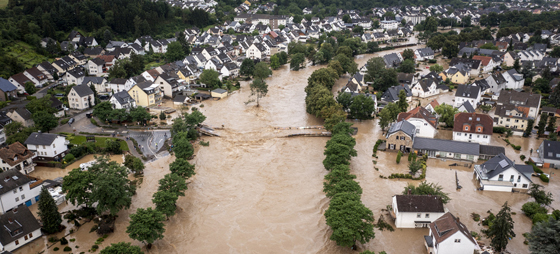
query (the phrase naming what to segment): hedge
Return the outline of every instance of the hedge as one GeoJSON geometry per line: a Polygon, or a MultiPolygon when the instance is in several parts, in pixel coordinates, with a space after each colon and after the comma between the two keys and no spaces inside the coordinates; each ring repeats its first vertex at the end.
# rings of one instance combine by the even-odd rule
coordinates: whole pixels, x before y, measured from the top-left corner
{"type": "Polygon", "coordinates": [[[375,142],[377,143],[375,144],[373,149],[373,153],[376,154],[377,151],[379,146],[379,145],[385,140],[379,139],[375,142]]]}
{"type": "Polygon", "coordinates": [[[396,163],[399,164],[402,156],[402,152],[400,151],[399,150],[396,158],[396,163]]]}
{"type": "Polygon", "coordinates": [[[539,178],[544,182],[548,183],[549,182],[549,178],[544,174],[540,174],[539,178]]]}
{"type": "Polygon", "coordinates": [[[537,173],[543,173],[543,171],[534,164],[534,163],[530,161],[526,161],[524,162],[528,165],[530,165],[534,168],[532,169],[537,173]]]}
{"type": "Polygon", "coordinates": [[[493,133],[503,134],[504,133],[507,131],[507,128],[503,127],[493,127],[493,133]]]}

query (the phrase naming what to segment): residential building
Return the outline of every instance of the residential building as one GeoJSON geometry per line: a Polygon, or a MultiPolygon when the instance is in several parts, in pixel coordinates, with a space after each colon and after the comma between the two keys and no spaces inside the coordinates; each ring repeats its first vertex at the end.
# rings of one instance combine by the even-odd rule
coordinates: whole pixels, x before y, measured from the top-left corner
{"type": "Polygon", "coordinates": [[[459,107],[463,104],[468,101],[472,106],[476,108],[480,102],[481,98],[481,90],[479,86],[475,86],[471,84],[467,84],[469,85],[458,85],[457,88],[455,95],[454,107],[458,108],[459,107]]]}
{"type": "Polygon", "coordinates": [[[171,98],[179,91],[179,87],[183,84],[183,80],[177,78],[172,76],[167,73],[163,73],[155,79],[154,83],[159,85],[159,88],[164,92],[164,96],[171,98]]]}
{"type": "Polygon", "coordinates": [[[41,226],[27,206],[21,205],[0,216],[0,225],[2,225],[2,229],[0,235],[0,252],[8,254],[42,236],[41,226]]]}
{"type": "Polygon", "coordinates": [[[452,66],[445,70],[439,74],[443,81],[444,80],[449,80],[454,83],[457,84],[464,84],[468,83],[469,77],[469,72],[467,68],[463,65],[455,65],[457,66],[452,66]]]}
{"type": "Polygon", "coordinates": [[[9,100],[10,97],[17,97],[17,94],[18,90],[16,86],[9,81],[5,79],[0,77],[0,101],[5,101],[9,100]]]}
{"type": "Polygon", "coordinates": [[[401,90],[404,90],[406,94],[408,102],[412,101],[412,94],[411,90],[408,85],[404,84],[403,85],[399,85],[388,88],[383,94],[381,98],[382,101],[389,102],[395,102],[399,100],[399,94],[401,90]]]}
{"type": "Polygon", "coordinates": [[[105,78],[101,77],[85,77],[81,85],[85,85],[91,88],[92,85],[99,94],[103,93],[112,92],[107,84],[107,80],[105,78]]]}
{"type": "Polygon", "coordinates": [[[136,104],[134,100],[127,91],[121,91],[116,93],[111,96],[110,101],[113,106],[114,109],[128,109],[135,108],[136,104]]]}
{"type": "Polygon", "coordinates": [[[440,105],[438,101],[436,99],[432,100],[428,105],[426,105],[425,109],[429,111],[431,113],[435,115],[436,115],[436,113],[435,108],[440,105]]]}
{"type": "Polygon", "coordinates": [[[222,99],[228,96],[228,94],[227,90],[222,89],[218,88],[211,91],[211,94],[212,98],[217,98],[222,99]]]}
{"type": "Polygon", "coordinates": [[[68,99],[69,107],[72,109],[84,110],[85,109],[91,108],[95,105],[95,101],[94,94],[90,87],[85,85],[80,85],[72,87],[68,95],[68,99]]]}
{"type": "Polygon", "coordinates": [[[388,20],[384,19],[386,20],[380,21],[380,27],[385,30],[392,30],[397,29],[400,22],[399,22],[395,20],[388,20]]]}
{"type": "Polygon", "coordinates": [[[422,106],[419,106],[414,109],[407,112],[402,112],[398,114],[397,121],[399,122],[405,120],[414,125],[416,130],[415,135],[417,137],[421,137],[434,138],[437,131],[437,118],[422,106]]]}
{"type": "Polygon", "coordinates": [[[488,73],[492,72],[494,67],[499,66],[493,61],[492,57],[488,56],[486,56],[475,55],[472,59],[481,61],[482,71],[484,73],[488,73]]]}
{"type": "Polygon", "coordinates": [[[64,74],[63,79],[65,81],[69,84],[82,84],[83,80],[85,76],[85,72],[80,68],[75,68],[73,69],[68,71],[64,74]]]}
{"type": "Polygon", "coordinates": [[[401,54],[395,53],[390,53],[392,54],[387,54],[383,56],[383,58],[387,68],[395,68],[399,66],[402,61],[403,63],[403,58],[401,54]]]}
{"type": "Polygon", "coordinates": [[[511,90],[507,90],[501,92],[499,97],[497,101],[497,105],[512,105],[518,107],[520,111],[526,112],[527,117],[531,118],[536,119],[538,115],[541,102],[541,94],[536,94],[524,92],[519,92],[511,90]]]}
{"type": "Polygon", "coordinates": [[[430,138],[416,137],[414,140],[413,149],[418,152],[419,155],[427,154],[431,158],[451,159],[458,160],[464,160],[473,162],[477,162],[480,156],[480,151],[481,145],[477,143],[464,142],[460,141],[437,139],[430,138]]]}
{"type": "Polygon", "coordinates": [[[524,78],[522,74],[517,73],[515,69],[511,69],[503,73],[503,77],[505,78],[506,82],[506,89],[522,89],[524,84],[525,79],[524,78]]]}
{"type": "Polygon", "coordinates": [[[8,124],[12,122],[12,120],[10,117],[9,118],[5,112],[0,112],[0,144],[2,144],[3,145],[6,141],[6,134],[4,130],[4,127],[8,124]]]}
{"type": "Polygon", "coordinates": [[[494,124],[499,127],[503,127],[508,128],[512,130],[514,135],[522,135],[528,124],[529,117],[527,113],[526,108],[518,107],[511,104],[505,105],[498,105],[496,108],[494,120],[494,124]]]}
{"type": "Polygon", "coordinates": [[[25,83],[30,82],[32,81],[26,77],[23,73],[18,73],[8,78],[9,82],[15,86],[17,90],[17,94],[18,93],[22,94],[26,92],[25,89],[25,83]]]}
{"type": "Polygon", "coordinates": [[[14,143],[0,149],[0,167],[3,171],[14,170],[18,171],[23,174],[27,174],[33,171],[35,165],[32,160],[36,155],[26,147],[19,142],[14,143]]]}
{"type": "Polygon", "coordinates": [[[426,47],[426,48],[417,49],[414,51],[415,55],[416,61],[423,61],[427,60],[434,59],[434,52],[430,47],[426,47]]]}
{"type": "Polygon", "coordinates": [[[68,149],[67,145],[69,144],[65,137],[61,135],[51,133],[33,132],[27,139],[24,144],[26,145],[29,150],[36,154],[38,160],[57,161],[62,160],[67,153],[68,149]]]}
{"type": "Polygon", "coordinates": [[[116,78],[115,78],[108,82],[107,83],[108,90],[114,93],[122,91],[127,91],[135,84],[130,79],[116,78]]]}
{"type": "Polygon", "coordinates": [[[33,185],[34,180],[24,175],[19,170],[8,170],[1,173],[0,187],[0,213],[5,214],[9,211],[23,204],[29,206],[36,202],[40,193],[41,189],[40,187],[33,185]]]}
{"type": "Polygon", "coordinates": [[[475,112],[475,108],[471,105],[469,101],[465,101],[463,104],[458,107],[458,112],[473,113],[475,112]]]}
{"type": "Polygon", "coordinates": [[[412,92],[413,96],[417,96],[421,98],[424,98],[432,96],[439,94],[441,90],[437,88],[437,82],[432,79],[428,78],[426,79],[422,79],[415,83],[412,87],[412,92]]]}
{"type": "Polygon", "coordinates": [[[134,99],[136,106],[148,107],[149,106],[161,103],[163,96],[163,92],[159,89],[159,85],[148,81],[147,81],[136,84],[132,87],[128,92],[130,96],[134,99]]]}
{"type": "Polygon", "coordinates": [[[446,213],[443,203],[439,196],[419,195],[394,195],[392,203],[392,208],[390,211],[391,216],[395,219],[395,226],[398,228],[426,228],[430,226],[428,225],[446,213]]]}
{"type": "Polygon", "coordinates": [[[455,115],[453,131],[453,140],[467,142],[473,142],[482,144],[486,145],[490,143],[491,138],[493,131],[493,120],[489,115],[476,113],[457,113],[455,115]]]}
{"type": "Polygon", "coordinates": [[[13,109],[15,110],[9,111],[5,114],[14,121],[17,122],[21,123],[24,127],[30,127],[34,125],[34,121],[33,121],[31,112],[25,108],[21,107],[17,108],[13,109]]]}
{"type": "Polygon", "coordinates": [[[425,240],[425,245],[429,254],[473,254],[475,251],[481,249],[477,242],[473,237],[468,229],[464,224],[460,222],[459,218],[448,212],[443,215],[434,221],[429,225],[430,231],[428,236],[424,236],[425,240]]]}
{"type": "Polygon", "coordinates": [[[460,64],[467,67],[469,70],[470,76],[475,77],[479,75],[481,70],[481,61],[479,60],[466,58],[462,58],[454,57],[450,62],[449,66],[451,67],[460,64]]]}
{"type": "Polygon", "coordinates": [[[539,146],[537,150],[537,157],[531,157],[531,161],[533,161],[537,166],[541,166],[545,168],[560,168],[560,142],[556,141],[544,140],[539,146]]]}
{"type": "Polygon", "coordinates": [[[473,175],[478,182],[481,190],[511,192],[514,190],[522,190],[527,191],[532,183],[531,176],[534,171],[532,165],[516,164],[503,154],[499,154],[481,165],[475,165],[473,175]]]}
{"type": "Polygon", "coordinates": [[[393,151],[399,150],[403,152],[403,153],[407,153],[411,151],[416,131],[416,127],[412,124],[406,120],[402,120],[392,125],[389,129],[386,136],[387,148],[389,150],[395,150],[393,151]]]}
{"type": "Polygon", "coordinates": [[[293,23],[293,17],[286,15],[278,15],[256,14],[250,14],[242,13],[234,17],[234,21],[238,22],[242,21],[245,23],[257,23],[255,24],[261,23],[264,25],[269,25],[273,29],[277,29],[279,25],[285,26],[289,23],[293,23]]]}
{"type": "Polygon", "coordinates": [[[103,59],[99,58],[96,58],[89,60],[86,65],[86,69],[88,70],[89,75],[95,76],[98,77],[103,77],[108,76],[105,66],[105,62],[103,59]]]}
{"type": "Polygon", "coordinates": [[[48,77],[40,70],[36,67],[35,67],[28,69],[22,73],[34,83],[36,87],[41,87],[48,82],[48,77]]]}
{"type": "Polygon", "coordinates": [[[490,92],[497,95],[500,94],[501,91],[507,87],[507,82],[502,73],[496,71],[490,75],[485,79],[487,83],[490,87],[490,92]]]}
{"type": "Polygon", "coordinates": [[[254,43],[247,49],[246,53],[246,57],[250,59],[261,59],[267,56],[267,53],[266,55],[267,49],[260,43],[254,43]]]}

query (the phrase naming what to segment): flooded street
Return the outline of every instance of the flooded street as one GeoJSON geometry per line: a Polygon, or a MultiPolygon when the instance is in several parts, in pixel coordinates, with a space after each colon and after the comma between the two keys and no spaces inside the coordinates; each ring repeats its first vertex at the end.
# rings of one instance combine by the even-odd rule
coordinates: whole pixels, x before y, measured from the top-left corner
{"type": "MultiPolygon", "coordinates": [[[[242,88],[223,100],[216,101],[208,100],[197,106],[207,117],[205,123],[213,127],[225,127],[217,131],[222,137],[203,137],[211,144],[207,147],[201,147],[192,162],[196,165],[196,175],[191,179],[184,197],[179,197],[177,214],[166,221],[165,237],[155,242],[149,253],[358,253],[347,248],[341,248],[329,239],[331,233],[323,215],[329,202],[322,190],[324,176],[327,172],[322,165],[324,147],[328,138],[310,137],[283,138],[286,134],[300,132],[300,130],[278,131],[275,127],[296,127],[322,125],[322,120],[306,113],[304,89],[312,72],[325,66],[312,66],[295,72],[284,66],[266,80],[269,86],[268,96],[261,99],[260,107],[243,103],[249,100],[250,90],[246,82],[242,83],[242,88]]],[[[511,253],[528,253],[528,247],[524,245],[522,233],[530,231],[530,221],[520,210],[522,204],[529,200],[529,195],[519,194],[475,191],[475,183],[472,179],[472,168],[456,167],[451,171],[447,165],[453,162],[432,159],[428,161],[427,181],[440,184],[452,199],[446,207],[473,231],[480,233],[481,227],[469,217],[473,211],[484,217],[489,209],[496,214],[506,200],[513,206],[516,236],[507,247],[511,253]],[[464,189],[455,191],[455,170],[464,189]]],[[[352,122],[359,130],[356,136],[358,156],[352,159],[351,168],[363,190],[362,198],[363,204],[372,210],[376,221],[382,215],[390,222],[388,215],[381,211],[391,204],[392,196],[402,192],[408,181],[379,178],[394,173],[404,173],[408,170],[406,160],[397,165],[395,161],[396,153],[378,152],[378,158],[372,158],[372,148],[382,134],[376,120],[352,122]]],[[[143,246],[141,242],[130,239],[125,232],[129,222],[129,214],[135,212],[137,208],[154,207],[151,201],[152,194],[157,190],[158,180],[169,172],[169,164],[175,157],[169,156],[146,164],[145,174],[130,209],[119,213],[115,232],[99,245],[101,249],[113,243],[124,241],[143,246]]],[[[397,229],[393,232],[376,230],[375,239],[364,245],[359,245],[359,250],[384,251],[390,254],[413,253],[426,253],[423,236],[428,234],[428,229],[397,229]]],[[[68,237],[77,239],[70,243],[74,253],[86,252],[100,236],[89,232],[90,222],[68,237]]],[[[535,150],[541,141],[513,136],[510,141],[523,147],[521,152],[506,147],[507,156],[519,162],[519,154],[529,155],[528,151],[532,146],[535,150]]],[[[45,237],[14,252],[18,254],[40,252],[47,241],[45,237]]],[[[356,60],[359,66],[365,64],[372,55],[360,55],[356,60]]],[[[504,141],[495,134],[492,145],[505,145],[504,141]]],[[[336,83],[335,90],[348,81],[346,75],[336,83]]],[[[553,179],[547,190],[560,188],[553,179]]],[[[441,97],[447,104],[450,96],[446,94],[441,97]]],[[[73,208],[70,204],[60,208],[65,211],[73,208]]],[[[33,174],[43,174],[44,169],[37,169],[33,174]]],[[[56,253],[50,248],[44,253],[56,253]]],[[[559,200],[551,205],[558,207],[559,200]]],[[[451,136],[447,132],[441,136],[451,136]]],[[[534,176],[533,181],[540,183],[534,176]]]]}

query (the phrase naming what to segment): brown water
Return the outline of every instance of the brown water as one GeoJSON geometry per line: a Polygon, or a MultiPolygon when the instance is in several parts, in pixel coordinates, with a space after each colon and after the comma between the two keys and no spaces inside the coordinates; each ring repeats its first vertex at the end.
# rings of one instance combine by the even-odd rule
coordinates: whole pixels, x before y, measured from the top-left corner
{"type": "MultiPolygon", "coordinates": [[[[283,67],[268,78],[269,91],[258,108],[254,104],[244,105],[250,94],[247,83],[242,83],[242,89],[222,100],[205,102],[201,110],[207,117],[206,124],[216,127],[226,126],[223,130],[218,130],[222,137],[205,138],[211,145],[199,149],[194,160],[197,174],[192,178],[185,196],[179,198],[177,214],[167,221],[164,239],[155,242],[149,253],[357,253],[345,248],[341,248],[329,239],[330,229],[326,226],[323,214],[329,202],[322,191],[323,178],[326,172],[322,164],[324,146],[328,138],[281,138],[288,133],[303,132],[299,130],[277,130],[273,127],[293,127],[321,125],[323,121],[305,113],[305,87],[310,74],[319,67],[311,67],[295,72],[283,67]]],[[[485,216],[487,209],[496,213],[506,200],[518,214],[514,216],[516,236],[507,248],[513,253],[528,253],[521,234],[530,230],[530,221],[520,211],[521,205],[529,199],[528,195],[476,191],[471,168],[456,168],[463,190],[455,191],[455,170],[449,170],[448,161],[430,160],[426,180],[442,185],[453,200],[446,207],[464,222],[470,230],[480,232],[481,228],[469,216],[473,211],[485,216]]],[[[391,201],[393,195],[401,193],[408,182],[379,178],[395,172],[406,173],[406,161],[395,164],[395,153],[379,152],[377,159],[371,157],[373,145],[383,134],[374,121],[353,122],[359,130],[356,136],[358,156],[352,159],[351,167],[364,191],[362,202],[373,211],[376,220],[391,201]]],[[[130,239],[126,233],[130,213],[141,207],[152,207],[151,196],[157,190],[158,180],[168,173],[168,165],[175,158],[166,157],[146,165],[144,180],[133,201],[131,209],[119,213],[116,232],[110,235],[99,247],[103,247],[115,242],[126,241],[143,247],[141,242],[130,239]]],[[[425,253],[423,235],[429,234],[427,229],[397,229],[393,232],[376,230],[376,238],[364,245],[359,246],[360,250],[385,251],[389,253],[425,253]]],[[[79,251],[87,251],[99,236],[89,232],[90,224],[84,226],[70,237],[78,239],[69,246],[80,246],[79,251]]],[[[15,253],[35,253],[42,250],[46,240],[38,240],[15,253]]],[[[540,142],[533,139],[509,138],[513,142],[522,145],[525,153],[531,147],[536,148],[540,142]]],[[[505,149],[509,157],[517,160],[521,153],[509,148],[505,149]]],[[[359,56],[356,60],[361,67],[371,56],[359,56]]],[[[546,189],[559,189],[558,185],[554,180],[546,189]]],[[[337,82],[337,87],[346,82],[346,77],[337,82]]],[[[504,144],[497,136],[493,142],[504,144]]],[[[552,206],[558,206],[560,202],[555,201],[552,206]]],[[[62,210],[72,209],[71,204],[62,210]]],[[[45,253],[54,253],[51,249],[45,253]]]]}

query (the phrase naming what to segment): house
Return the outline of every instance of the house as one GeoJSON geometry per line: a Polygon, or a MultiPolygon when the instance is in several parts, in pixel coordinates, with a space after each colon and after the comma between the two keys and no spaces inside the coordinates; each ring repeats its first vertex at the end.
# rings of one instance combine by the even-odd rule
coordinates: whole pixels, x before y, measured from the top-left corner
{"type": "Polygon", "coordinates": [[[512,130],[514,135],[522,135],[528,124],[529,119],[526,108],[516,106],[511,104],[505,105],[498,105],[495,112],[494,123],[496,126],[508,128],[512,130]]]}
{"type": "Polygon", "coordinates": [[[445,70],[439,74],[443,81],[444,80],[448,80],[448,79],[452,82],[458,84],[465,84],[468,82],[469,78],[469,72],[467,68],[463,65],[455,65],[457,66],[452,66],[445,70]]]}
{"type": "Polygon", "coordinates": [[[490,87],[489,91],[494,94],[500,94],[501,91],[507,87],[507,82],[502,73],[496,71],[490,75],[485,79],[487,83],[490,87]]]}
{"type": "Polygon", "coordinates": [[[17,92],[22,94],[25,93],[26,93],[25,88],[25,83],[30,82],[32,81],[26,77],[23,73],[19,73],[12,76],[8,79],[10,83],[11,83],[16,87],[18,91],[17,92]]]}
{"type": "Polygon", "coordinates": [[[1,160],[0,163],[0,167],[2,171],[6,171],[13,170],[18,171],[23,174],[27,174],[30,172],[34,171],[34,165],[32,160],[36,155],[26,147],[19,142],[14,143],[0,149],[0,156],[1,160]]]}
{"type": "Polygon", "coordinates": [[[99,58],[95,58],[88,61],[85,67],[88,72],[88,74],[94,76],[99,77],[103,77],[108,76],[105,66],[105,62],[103,59],[99,58]]]}
{"type": "Polygon", "coordinates": [[[556,141],[544,140],[539,146],[537,150],[537,157],[533,157],[529,158],[538,166],[541,166],[545,168],[560,168],[560,142],[556,141]]]}
{"type": "Polygon", "coordinates": [[[391,216],[395,219],[395,226],[398,228],[426,228],[434,221],[446,213],[441,198],[437,196],[421,195],[394,195],[392,201],[392,208],[390,211],[391,216]]]}
{"type": "Polygon", "coordinates": [[[401,54],[395,53],[390,53],[392,54],[387,54],[383,56],[383,59],[385,63],[387,68],[394,68],[398,67],[403,60],[403,58],[401,54]]]}
{"type": "Polygon", "coordinates": [[[112,95],[110,99],[110,103],[112,104],[114,109],[128,109],[135,108],[136,104],[134,100],[129,94],[129,93],[125,91],[121,91],[112,95]]]}
{"type": "Polygon", "coordinates": [[[492,72],[493,68],[497,66],[497,65],[490,56],[486,56],[475,55],[472,59],[481,61],[482,68],[482,72],[484,73],[488,73],[492,72]]]}
{"type": "Polygon", "coordinates": [[[54,160],[58,161],[62,160],[67,153],[69,141],[66,140],[65,137],[57,134],[37,132],[33,132],[27,139],[24,143],[30,151],[36,154],[37,158],[40,160],[46,160],[50,161],[54,160]]]}
{"type": "Polygon", "coordinates": [[[524,84],[525,79],[524,78],[522,74],[517,73],[515,69],[511,69],[503,73],[503,75],[506,81],[506,89],[522,89],[524,84]]]}
{"type": "Polygon", "coordinates": [[[224,77],[233,77],[237,76],[239,72],[239,68],[236,63],[231,62],[227,62],[229,63],[225,63],[220,71],[221,75],[224,77]]]}
{"type": "Polygon", "coordinates": [[[30,127],[34,125],[34,121],[33,121],[31,112],[25,108],[23,107],[18,107],[13,110],[6,113],[6,115],[14,121],[17,122],[21,123],[24,127],[30,127]]]}
{"type": "Polygon", "coordinates": [[[106,84],[108,91],[112,91],[114,93],[122,91],[127,91],[135,84],[130,79],[114,78],[106,84]]]}
{"type": "Polygon", "coordinates": [[[412,124],[406,120],[402,120],[392,125],[389,129],[386,136],[387,144],[387,149],[397,151],[395,150],[399,150],[405,153],[410,152],[412,148],[413,142],[416,132],[416,127],[412,124]]]}
{"type": "Polygon", "coordinates": [[[399,94],[401,90],[405,91],[407,97],[407,101],[410,102],[412,99],[412,94],[411,90],[408,85],[404,84],[403,85],[399,85],[388,88],[383,94],[381,98],[381,100],[385,101],[386,102],[395,102],[399,100],[399,94]]]}
{"type": "Polygon", "coordinates": [[[472,85],[480,87],[481,92],[482,94],[491,93],[490,85],[488,84],[487,80],[483,79],[481,79],[472,83],[472,85]]]}
{"type": "Polygon", "coordinates": [[[68,55],[69,58],[73,60],[76,64],[77,65],[83,65],[87,63],[88,59],[87,57],[80,52],[78,51],[76,51],[68,55]]]}
{"type": "Polygon", "coordinates": [[[211,94],[212,98],[217,98],[222,99],[228,96],[228,94],[227,90],[221,89],[218,88],[211,91],[211,94]]]}
{"type": "Polygon", "coordinates": [[[425,106],[425,109],[429,111],[430,113],[435,114],[436,114],[435,109],[436,107],[440,105],[438,101],[434,99],[435,100],[432,100],[429,104],[425,106]]]}
{"type": "Polygon", "coordinates": [[[436,158],[460,160],[464,160],[473,162],[477,162],[479,158],[480,154],[480,144],[476,143],[472,143],[459,141],[438,139],[420,137],[416,137],[414,140],[413,149],[420,155],[426,154],[431,158],[436,158]]]}
{"type": "Polygon", "coordinates": [[[513,105],[519,108],[524,112],[526,112],[527,117],[531,118],[536,119],[538,115],[541,102],[541,94],[536,94],[524,92],[519,92],[511,90],[501,91],[499,98],[498,96],[497,105],[513,105]]]}
{"type": "Polygon", "coordinates": [[[449,66],[455,66],[459,64],[461,64],[469,69],[470,76],[474,77],[479,75],[480,74],[481,66],[481,60],[454,57],[450,62],[449,66]]]}
{"type": "Polygon", "coordinates": [[[430,47],[426,47],[426,48],[417,49],[414,51],[415,55],[416,61],[423,61],[427,60],[434,59],[434,52],[430,47]]]}
{"type": "Polygon", "coordinates": [[[522,190],[527,191],[532,183],[531,176],[534,171],[532,165],[526,165],[516,164],[513,162],[503,154],[499,154],[481,165],[474,165],[473,177],[475,177],[479,184],[481,190],[511,192],[514,190],[522,190]]]}
{"type": "Polygon", "coordinates": [[[32,184],[36,181],[24,175],[19,170],[8,170],[1,173],[0,187],[0,213],[4,214],[17,207],[24,204],[29,206],[35,203],[38,199],[42,187],[40,187],[32,184]]]}
{"type": "Polygon", "coordinates": [[[9,81],[5,79],[0,77],[0,101],[5,101],[9,100],[10,97],[17,97],[17,92],[18,90],[16,86],[9,81]]]}
{"type": "Polygon", "coordinates": [[[163,96],[163,92],[159,89],[159,85],[153,83],[149,81],[139,83],[135,84],[130,90],[128,90],[129,95],[133,98],[137,106],[147,107],[153,105],[161,103],[163,96]]]}
{"type": "Polygon", "coordinates": [[[481,97],[481,90],[479,86],[475,86],[471,84],[467,85],[458,85],[457,88],[455,95],[454,107],[458,108],[459,107],[463,104],[468,101],[473,107],[478,107],[481,97]]]}
{"type": "Polygon", "coordinates": [[[52,97],[50,98],[51,102],[51,107],[57,110],[56,111],[54,114],[55,117],[64,117],[65,113],[64,111],[67,109],[63,103],[61,101],[54,97],[52,97]]]}
{"type": "Polygon", "coordinates": [[[69,107],[73,109],[83,110],[86,109],[91,108],[95,105],[95,101],[94,94],[92,90],[89,86],[82,85],[78,85],[71,88],[71,89],[68,95],[68,99],[69,107]]]}
{"type": "Polygon", "coordinates": [[[262,44],[258,43],[254,43],[247,49],[246,53],[246,57],[250,59],[261,59],[267,56],[266,55],[267,50],[266,49],[262,44]]]}
{"type": "Polygon", "coordinates": [[[49,81],[55,80],[53,76],[56,72],[58,76],[57,70],[52,64],[47,61],[44,61],[36,66],[38,69],[46,75],[49,81]]]}
{"type": "Polygon", "coordinates": [[[455,113],[453,132],[453,140],[459,141],[480,143],[485,145],[489,144],[493,131],[493,123],[492,119],[489,115],[476,113],[455,113]]]}
{"type": "Polygon", "coordinates": [[[80,68],[75,68],[73,69],[68,71],[64,74],[63,79],[65,81],[69,84],[80,84],[82,83],[85,76],[85,72],[80,68]]]}
{"type": "Polygon", "coordinates": [[[385,18],[385,20],[378,22],[380,23],[380,27],[385,30],[392,30],[397,29],[400,22],[399,22],[395,20],[386,20],[385,18]]]}
{"type": "Polygon", "coordinates": [[[166,73],[163,73],[155,79],[154,83],[159,85],[159,88],[164,92],[164,96],[171,98],[173,97],[173,95],[177,93],[179,88],[183,82],[184,81],[174,77],[166,73]]]}
{"type": "Polygon", "coordinates": [[[0,235],[0,251],[7,254],[29,243],[42,236],[41,226],[27,206],[20,205],[12,210],[0,216],[0,224],[3,226],[0,235]]]}
{"type": "Polygon", "coordinates": [[[458,107],[458,112],[474,113],[475,112],[475,108],[471,105],[469,101],[465,101],[463,104],[458,107]]]}
{"type": "Polygon", "coordinates": [[[437,254],[473,254],[475,250],[479,250],[480,248],[477,242],[473,237],[467,227],[456,217],[448,212],[429,224],[430,231],[429,235],[425,236],[425,245],[428,253],[437,254]]]}
{"type": "Polygon", "coordinates": [[[4,130],[4,127],[8,124],[12,122],[12,118],[8,117],[6,113],[2,112],[0,112],[0,144],[4,144],[6,140],[6,134],[4,130]]]}
{"type": "Polygon", "coordinates": [[[175,105],[185,105],[190,102],[190,98],[184,95],[178,94],[173,99],[174,106],[175,105]]]}
{"type": "Polygon", "coordinates": [[[429,79],[422,79],[415,83],[412,87],[412,92],[413,96],[417,96],[421,98],[424,98],[432,96],[439,94],[441,90],[439,89],[438,88],[437,83],[435,80],[431,79],[427,78],[429,79]]]}
{"type": "Polygon", "coordinates": [[[402,112],[398,114],[397,121],[401,121],[405,120],[415,126],[416,131],[415,136],[420,137],[434,138],[437,130],[437,118],[431,113],[423,107],[419,106],[414,109],[407,112],[402,112]]]}
{"type": "Polygon", "coordinates": [[[28,69],[22,73],[34,83],[36,87],[41,87],[48,82],[48,77],[41,71],[36,67],[35,67],[28,69]]]}
{"type": "Polygon", "coordinates": [[[90,87],[93,86],[98,93],[106,93],[110,91],[108,88],[107,81],[105,78],[101,77],[85,77],[81,85],[85,85],[90,87]]]}

